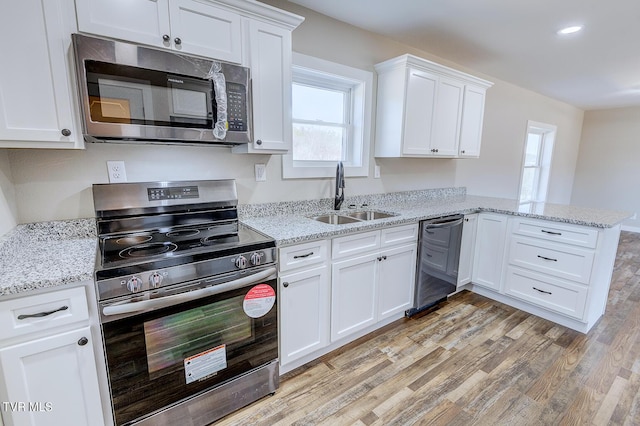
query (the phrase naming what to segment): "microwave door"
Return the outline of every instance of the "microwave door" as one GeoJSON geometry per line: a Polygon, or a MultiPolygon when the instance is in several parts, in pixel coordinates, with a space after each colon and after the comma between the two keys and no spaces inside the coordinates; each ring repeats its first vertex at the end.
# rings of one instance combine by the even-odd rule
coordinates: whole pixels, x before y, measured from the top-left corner
{"type": "Polygon", "coordinates": [[[167,115],[170,126],[207,128],[212,129],[214,119],[212,98],[213,94],[213,88],[212,81],[207,79],[201,79],[175,75],[167,75],[167,115]]]}

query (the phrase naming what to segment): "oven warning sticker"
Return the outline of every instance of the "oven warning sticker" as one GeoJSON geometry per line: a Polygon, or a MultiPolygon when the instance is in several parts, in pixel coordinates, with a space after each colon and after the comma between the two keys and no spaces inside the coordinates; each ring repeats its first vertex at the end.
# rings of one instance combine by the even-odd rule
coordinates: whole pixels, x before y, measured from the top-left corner
{"type": "Polygon", "coordinates": [[[275,304],[276,297],[274,289],[270,286],[266,284],[260,284],[253,287],[245,296],[243,303],[243,309],[248,316],[252,318],[258,318],[267,314],[275,304]]]}
{"type": "Polygon", "coordinates": [[[216,347],[192,356],[184,359],[184,363],[186,382],[188,384],[213,375],[219,371],[227,368],[226,349],[226,345],[221,345],[216,347]]]}

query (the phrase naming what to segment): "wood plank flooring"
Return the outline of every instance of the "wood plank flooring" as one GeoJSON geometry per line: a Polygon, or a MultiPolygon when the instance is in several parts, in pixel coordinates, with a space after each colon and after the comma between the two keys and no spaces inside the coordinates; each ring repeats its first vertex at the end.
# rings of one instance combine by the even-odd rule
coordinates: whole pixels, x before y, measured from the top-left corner
{"type": "Polygon", "coordinates": [[[622,232],[606,313],[587,336],[467,291],[455,295],[436,309],[417,319],[403,319],[360,339],[286,375],[275,395],[261,400],[219,421],[216,425],[526,425],[640,425],[640,271],[640,234],[622,232]]]}

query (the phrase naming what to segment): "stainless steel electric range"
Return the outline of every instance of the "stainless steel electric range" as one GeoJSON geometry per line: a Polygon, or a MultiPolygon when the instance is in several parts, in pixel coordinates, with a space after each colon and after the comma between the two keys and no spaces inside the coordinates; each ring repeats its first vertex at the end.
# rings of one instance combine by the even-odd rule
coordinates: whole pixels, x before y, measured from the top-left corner
{"type": "Polygon", "coordinates": [[[105,184],[93,185],[93,193],[99,242],[96,260],[96,285],[115,424],[120,425],[206,425],[241,407],[275,391],[279,384],[277,318],[276,252],[274,240],[244,226],[238,222],[236,185],[234,180],[105,184]]]}

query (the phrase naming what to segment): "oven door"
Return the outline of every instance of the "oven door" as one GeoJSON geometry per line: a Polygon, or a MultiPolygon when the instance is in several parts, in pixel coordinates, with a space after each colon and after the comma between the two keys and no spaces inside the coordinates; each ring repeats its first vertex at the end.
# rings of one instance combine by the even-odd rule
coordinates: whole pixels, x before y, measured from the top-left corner
{"type": "Polygon", "coordinates": [[[163,409],[220,385],[277,359],[277,290],[275,268],[269,267],[254,273],[236,273],[188,284],[176,289],[164,290],[145,300],[115,303],[101,303],[103,319],[102,327],[115,420],[118,425],[140,420],[163,409]],[[110,321],[111,315],[119,319],[110,321]]]}

